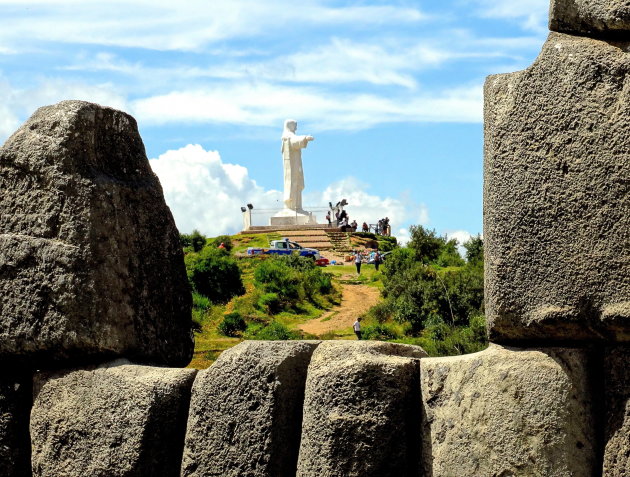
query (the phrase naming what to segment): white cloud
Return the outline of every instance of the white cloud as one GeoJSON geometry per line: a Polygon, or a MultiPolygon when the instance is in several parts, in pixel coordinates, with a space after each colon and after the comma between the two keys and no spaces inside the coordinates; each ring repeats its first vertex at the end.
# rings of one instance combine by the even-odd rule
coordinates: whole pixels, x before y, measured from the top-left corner
{"type": "Polygon", "coordinates": [[[115,87],[109,83],[90,85],[84,83],[54,78],[43,78],[34,86],[26,88],[17,88],[0,76],[0,144],[19,127],[21,123],[25,120],[39,107],[56,103],[63,100],[84,100],[123,110],[128,110],[125,98],[117,92],[115,87]]]}
{"type": "Polygon", "coordinates": [[[205,89],[176,91],[135,101],[132,105],[132,110],[139,120],[146,123],[193,122],[210,122],[240,124],[256,126],[270,126],[282,121],[287,117],[297,117],[314,125],[316,130],[341,129],[362,129],[381,123],[409,121],[416,122],[482,122],[483,86],[477,85],[436,92],[428,92],[387,97],[361,93],[340,93],[309,87],[285,86],[266,83],[253,84],[230,84],[214,85],[205,89]]]}
{"type": "Polygon", "coordinates": [[[33,0],[0,0],[0,5],[7,7],[0,36],[0,43],[18,47],[27,40],[67,43],[95,44],[163,50],[198,50],[211,43],[238,37],[252,37],[262,35],[295,34],[296,26],[335,25],[356,28],[388,24],[413,23],[426,18],[418,9],[399,6],[355,6],[333,7],[323,0],[304,0],[298,4],[291,2],[261,2],[257,0],[214,0],[210,3],[204,0],[188,0],[184,3],[166,0],[33,0]]]}
{"type": "Polygon", "coordinates": [[[523,29],[539,32],[546,32],[549,7],[549,0],[471,0],[475,3],[480,4],[479,15],[483,17],[494,18],[512,19],[517,20],[523,29]]]}
{"type": "Polygon", "coordinates": [[[259,207],[273,207],[281,196],[279,191],[266,191],[250,178],[247,169],[239,165],[224,163],[217,151],[206,151],[199,145],[188,145],[180,149],[168,151],[156,158],[150,160],[151,167],[159,178],[163,188],[165,199],[173,214],[179,230],[184,234],[196,229],[207,235],[214,236],[226,233],[232,234],[242,230],[242,215],[239,208],[249,202],[259,207]]]}
{"type": "Polygon", "coordinates": [[[345,208],[350,216],[350,220],[355,219],[360,226],[364,221],[370,224],[376,224],[378,220],[388,216],[390,224],[394,230],[402,224],[426,224],[429,220],[427,207],[423,204],[414,202],[404,194],[397,198],[391,197],[383,197],[368,193],[370,186],[352,177],[346,177],[331,184],[321,193],[308,194],[307,198],[312,202],[322,204],[335,203],[342,199],[346,199],[349,205],[345,208]]]}
{"type": "Polygon", "coordinates": [[[468,241],[472,238],[472,234],[465,230],[457,230],[453,231],[446,231],[446,235],[448,239],[455,239],[459,242],[457,247],[459,252],[462,257],[465,257],[466,250],[463,244],[468,241]]]}
{"type": "MultiPolygon", "coordinates": [[[[217,151],[207,151],[198,145],[188,145],[180,149],[168,151],[149,162],[159,178],[163,188],[165,199],[172,211],[179,230],[185,234],[197,229],[207,235],[214,236],[226,233],[231,234],[242,230],[242,216],[239,208],[247,203],[254,204],[255,224],[262,225],[278,206],[282,199],[281,191],[263,189],[250,177],[247,169],[239,165],[224,163],[217,151]]],[[[312,192],[303,198],[306,205],[325,206],[330,202],[346,198],[350,204],[347,208],[350,215],[359,222],[375,223],[378,219],[388,216],[395,227],[419,217],[429,218],[426,206],[412,202],[405,198],[382,197],[368,193],[369,186],[350,177],[342,179],[330,185],[322,192],[312,192]]],[[[324,222],[322,214],[318,221],[324,222]]]]}

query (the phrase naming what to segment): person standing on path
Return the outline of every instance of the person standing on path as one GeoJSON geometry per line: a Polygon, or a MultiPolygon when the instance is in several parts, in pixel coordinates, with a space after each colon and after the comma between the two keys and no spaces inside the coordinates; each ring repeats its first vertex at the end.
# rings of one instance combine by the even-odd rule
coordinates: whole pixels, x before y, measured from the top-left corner
{"type": "Polygon", "coordinates": [[[359,250],[357,250],[355,254],[355,263],[357,271],[357,274],[360,275],[361,266],[362,260],[362,256],[359,250]]]}
{"type": "Polygon", "coordinates": [[[377,271],[379,270],[379,266],[381,262],[381,258],[380,254],[378,250],[375,250],[374,256],[374,260],[375,270],[377,271]]]}
{"type": "Polygon", "coordinates": [[[361,337],[362,335],[360,323],[361,319],[359,316],[356,321],[355,321],[353,325],[353,329],[356,335],[358,340],[359,340],[363,339],[361,337]]]}

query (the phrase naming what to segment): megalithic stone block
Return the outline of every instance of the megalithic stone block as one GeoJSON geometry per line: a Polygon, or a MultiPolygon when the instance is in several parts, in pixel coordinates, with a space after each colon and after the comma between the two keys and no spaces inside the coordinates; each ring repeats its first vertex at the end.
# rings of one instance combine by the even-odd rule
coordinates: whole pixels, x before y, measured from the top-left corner
{"type": "Polygon", "coordinates": [[[485,85],[485,155],[484,216],[486,308],[491,340],[497,342],[532,340],[572,341],[577,340],[630,341],[630,114],[630,43],[615,43],[551,32],[536,62],[526,70],[511,74],[490,76],[485,85]]]}
{"type": "Polygon", "coordinates": [[[32,400],[32,375],[28,371],[8,373],[4,369],[0,375],[0,476],[13,477],[31,477],[29,422],[32,400]]]}
{"type": "Polygon", "coordinates": [[[419,475],[421,458],[419,360],[427,355],[420,347],[391,343],[360,341],[325,341],[315,351],[309,367],[305,393],[302,435],[297,471],[297,477],[403,477],[419,475]]]}
{"type": "Polygon", "coordinates": [[[589,352],[577,349],[544,348],[538,349],[515,349],[491,345],[488,350],[468,355],[444,358],[421,359],[424,453],[424,475],[439,477],[519,476],[574,477],[591,477],[598,474],[597,439],[589,372],[591,366],[589,352]]]}
{"type": "Polygon", "coordinates": [[[62,476],[67,477],[179,477],[191,388],[197,370],[130,365],[124,359],[94,369],[89,369],[37,374],[34,380],[34,403],[31,416],[32,464],[34,477],[62,476]]]}
{"type": "Polygon", "coordinates": [[[604,469],[603,475],[607,477],[621,477],[630,475],[630,346],[609,347],[605,352],[604,363],[605,389],[604,389],[606,418],[605,431],[604,469]]]}
{"type": "Polygon", "coordinates": [[[211,367],[199,373],[194,383],[181,473],[182,477],[242,477],[294,477],[299,447],[306,375],[311,356],[318,343],[313,341],[245,341],[223,353],[211,367]]]}
{"type": "Polygon", "coordinates": [[[617,37],[629,36],[630,32],[630,4],[625,0],[551,0],[550,17],[550,29],[559,32],[583,34],[594,36],[606,35],[617,37]]]}
{"type": "Polygon", "coordinates": [[[0,330],[0,356],[48,366],[51,360],[101,360],[121,356],[140,362],[179,366],[188,364],[192,355],[191,300],[178,233],[158,180],[151,170],[135,120],[123,112],[80,101],[66,101],[40,109],[0,148],[0,330]]]}

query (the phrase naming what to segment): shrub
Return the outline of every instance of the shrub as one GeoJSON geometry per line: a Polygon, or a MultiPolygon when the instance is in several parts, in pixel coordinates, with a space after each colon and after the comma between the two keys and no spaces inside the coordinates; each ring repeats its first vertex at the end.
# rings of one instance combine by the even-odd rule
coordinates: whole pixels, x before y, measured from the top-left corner
{"type": "Polygon", "coordinates": [[[380,341],[399,339],[400,335],[392,325],[382,324],[377,324],[373,325],[368,325],[363,328],[362,333],[364,339],[373,340],[382,340],[380,341]]]}
{"type": "Polygon", "coordinates": [[[269,325],[266,326],[256,333],[253,339],[260,340],[286,340],[299,339],[300,337],[299,333],[289,330],[286,326],[281,323],[276,321],[272,321],[269,325]]]}
{"type": "Polygon", "coordinates": [[[278,313],[282,309],[282,305],[280,299],[276,293],[271,292],[261,295],[258,301],[258,305],[268,313],[272,315],[278,313]]]}
{"type": "Polygon", "coordinates": [[[214,248],[218,248],[221,243],[223,243],[226,251],[230,253],[233,248],[233,243],[231,237],[228,235],[221,235],[209,240],[208,246],[214,248]]]}
{"type": "Polygon", "coordinates": [[[382,301],[370,309],[370,313],[373,318],[379,323],[385,323],[389,319],[391,315],[390,304],[388,301],[382,301]]]}
{"type": "Polygon", "coordinates": [[[186,261],[188,276],[194,291],[207,297],[214,303],[225,303],[235,296],[243,295],[245,292],[241,277],[241,272],[235,260],[228,255],[224,251],[208,247],[206,247],[198,254],[187,254],[186,261]]]}
{"type": "Polygon", "coordinates": [[[199,252],[205,245],[207,240],[205,235],[201,234],[196,228],[191,234],[180,234],[180,242],[182,247],[191,249],[195,252],[199,252]]]}
{"type": "Polygon", "coordinates": [[[294,301],[299,300],[300,296],[300,283],[298,271],[287,265],[286,261],[274,257],[261,262],[255,270],[254,275],[255,282],[260,285],[268,293],[276,293],[280,300],[286,304],[289,304],[294,301]]]}
{"type": "Polygon", "coordinates": [[[211,303],[208,297],[207,297],[193,291],[192,296],[193,304],[193,308],[196,308],[204,311],[210,308],[211,307],[211,303]]]}
{"type": "Polygon", "coordinates": [[[247,324],[243,318],[239,313],[234,312],[229,314],[225,315],[222,321],[218,326],[218,330],[222,335],[232,337],[236,337],[247,328],[247,324]]]}

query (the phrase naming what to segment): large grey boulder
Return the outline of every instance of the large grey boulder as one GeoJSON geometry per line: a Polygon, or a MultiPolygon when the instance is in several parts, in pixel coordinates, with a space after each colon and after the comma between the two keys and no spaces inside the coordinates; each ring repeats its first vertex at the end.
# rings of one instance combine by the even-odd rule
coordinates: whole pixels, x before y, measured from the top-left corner
{"type": "Polygon", "coordinates": [[[590,477],[597,475],[596,434],[592,412],[591,392],[588,375],[589,355],[583,350],[554,348],[538,349],[514,349],[491,345],[489,349],[475,354],[445,358],[429,358],[421,361],[422,396],[424,429],[424,474],[436,477],[520,476],[571,477],[590,477]]]}
{"type": "Polygon", "coordinates": [[[604,387],[606,420],[605,433],[604,468],[604,477],[621,477],[630,475],[630,346],[608,348],[605,352],[604,362],[605,389],[604,387]]]}
{"type": "Polygon", "coordinates": [[[28,372],[17,372],[13,373],[0,375],[0,477],[31,477],[30,452],[29,421],[32,399],[32,375],[28,372]]]}
{"type": "Polygon", "coordinates": [[[197,370],[164,368],[130,365],[121,360],[95,369],[70,371],[53,374],[37,374],[34,380],[34,403],[31,416],[32,462],[34,476],[95,477],[145,477],[149,476],[174,477],[179,474],[191,388],[197,370]]]}
{"type": "Polygon", "coordinates": [[[551,0],[550,17],[550,29],[554,31],[571,33],[597,35],[620,36],[627,36],[630,32],[630,4],[625,0],[551,0]]]}
{"type": "Polygon", "coordinates": [[[390,343],[359,341],[326,341],[319,346],[313,355],[307,377],[301,441],[297,472],[297,477],[394,477],[417,476],[420,468],[421,443],[420,432],[420,407],[419,360],[427,354],[420,347],[390,343]]]}
{"type": "Polygon", "coordinates": [[[150,168],[135,120],[123,112],[80,101],[65,101],[56,105],[40,108],[0,149],[0,327],[0,359],[7,356],[47,364],[52,360],[99,359],[121,356],[137,361],[178,366],[188,364],[192,355],[191,302],[178,233],[158,180],[150,168]]]}
{"type": "Polygon", "coordinates": [[[486,268],[486,307],[491,341],[502,342],[537,339],[544,340],[597,340],[630,341],[630,136],[627,132],[630,125],[630,98],[627,87],[630,76],[630,43],[618,44],[552,32],[536,62],[526,70],[511,74],[490,76],[485,85],[485,149],[484,228],[486,268]]]}
{"type": "Polygon", "coordinates": [[[246,341],[222,353],[218,360],[209,368],[199,373],[194,383],[181,473],[182,477],[194,476],[199,477],[213,476],[220,477],[294,477],[299,446],[306,375],[311,356],[318,342],[296,341],[246,341]]]}

